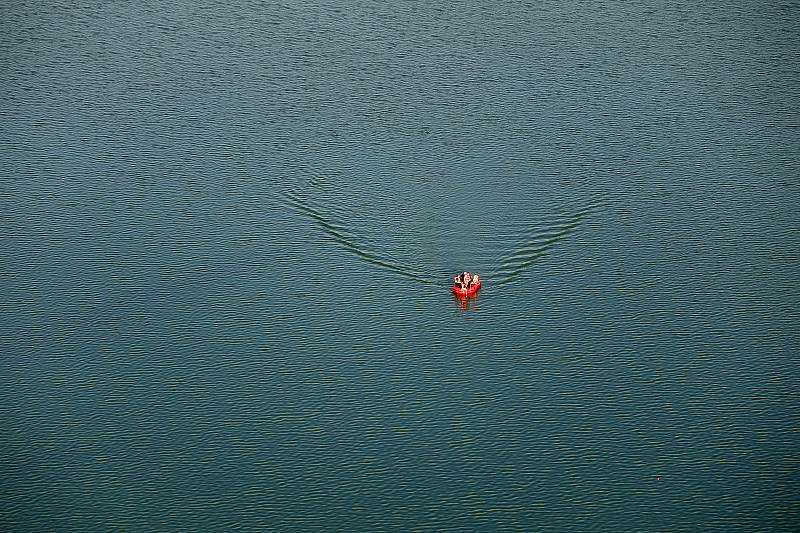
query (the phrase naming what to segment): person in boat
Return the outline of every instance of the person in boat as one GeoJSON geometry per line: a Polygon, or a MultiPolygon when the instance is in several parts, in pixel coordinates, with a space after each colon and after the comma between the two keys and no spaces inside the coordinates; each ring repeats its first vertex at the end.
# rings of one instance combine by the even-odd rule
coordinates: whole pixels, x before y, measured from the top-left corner
{"type": "Polygon", "coordinates": [[[463,287],[461,279],[461,275],[460,274],[454,276],[454,286],[459,289],[463,287]]]}
{"type": "Polygon", "coordinates": [[[477,274],[473,276],[471,281],[473,285],[476,285],[480,283],[479,276],[478,274],[477,274]]]}
{"type": "Polygon", "coordinates": [[[464,272],[462,275],[463,282],[465,286],[469,289],[471,287],[472,281],[471,276],[468,272],[464,272]]]}

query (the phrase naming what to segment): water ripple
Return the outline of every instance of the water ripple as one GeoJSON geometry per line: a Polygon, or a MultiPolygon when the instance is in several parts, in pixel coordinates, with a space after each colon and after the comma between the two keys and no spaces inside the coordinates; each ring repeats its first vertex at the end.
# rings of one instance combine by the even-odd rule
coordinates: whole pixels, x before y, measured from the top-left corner
{"type": "Polygon", "coordinates": [[[549,224],[539,224],[533,223],[525,228],[518,243],[501,256],[498,269],[487,273],[487,278],[493,279],[493,285],[499,287],[516,281],[526,269],[540,260],[552,248],[575,232],[589,215],[600,207],[602,203],[592,203],[581,207],[571,213],[554,217],[549,224]]]}
{"type": "MultiPolygon", "coordinates": [[[[448,280],[449,270],[437,265],[425,265],[417,254],[409,260],[402,260],[388,251],[382,235],[370,237],[368,227],[379,228],[385,225],[370,209],[347,205],[336,199],[335,194],[339,189],[324,176],[315,172],[308,172],[309,176],[295,186],[282,192],[283,205],[310,220],[341,248],[368,263],[422,284],[436,284],[448,280]]],[[[484,272],[484,280],[497,287],[515,282],[531,266],[536,263],[555,246],[577,231],[586,218],[602,206],[602,202],[594,201],[553,213],[546,213],[533,220],[512,223],[512,230],[504,233],[496,226],[476,228],[470,235],[493,243],[491,255],[485,263],[490,266],[484,272]]],[[[424,235],[418,235],[415,242],[411,243],[411,253],[424,247],[424,235]]]]}
{"type": "MultiPolygon", "coordinates": [[[[313,221],[329,238],[348,252],[368,263],[423,284],[431,284],[435,282],[435,278],[411,267],[406,263],[400,261],[384,250],[378,250],[373,243],[364,233],[360,233],[352,224],[344,221],[342,213],[347,213],[352,211],[342,207],[329,197],[324,200],[314,198],[314,193],[319,191],[321,177],[314,176],[298,187],[282,193],[285,206],[294,210],[313,221]]],[[[350,221],[356,218],[354,214],[347,217],[350,221]]]]}

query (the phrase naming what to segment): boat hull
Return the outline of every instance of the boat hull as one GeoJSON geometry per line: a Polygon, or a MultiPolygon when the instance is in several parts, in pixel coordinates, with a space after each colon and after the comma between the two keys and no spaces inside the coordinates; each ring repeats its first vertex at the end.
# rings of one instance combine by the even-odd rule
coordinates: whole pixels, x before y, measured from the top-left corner
{"type": "Polygon", "coordinates": [[[452,292],[456,297],[463,298],[468,298],[475,295],[479,291],[481,287],[482,283],[480,281],[476,284],[472,284],[469,288],[460,288],[453,286],[452,288],[452,292]]]}

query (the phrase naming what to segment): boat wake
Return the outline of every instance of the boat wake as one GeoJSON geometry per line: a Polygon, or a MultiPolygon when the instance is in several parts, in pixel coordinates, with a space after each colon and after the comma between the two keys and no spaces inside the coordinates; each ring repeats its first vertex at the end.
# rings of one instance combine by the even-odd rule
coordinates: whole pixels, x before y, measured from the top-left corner
{"type": "Polygon", "coordinates": [[[530,267],[542,259],[551,249],[574,233],[593,212],[600,207],[600,203],[593,203],[582,207],[574,211],[549,217],[547,223],[532,223],[524,225],[521,234],[516,238],[517,244],[512,246],[510,252],[504,253],[501,257],[497,268],[486,273],[486,278],[491,279],[493,286],[497,287],[513,283],[530,267]]]}
{"type": "Polygon", "coordinates": [[[321,177],[313,177],[304,184],[296,188],[283,192],[285,205],[311,220],[334,242],[346,251],[356,256],[363,261],[411,280],[425,284],[436,284],[436,278],[419,270],[410,267],[408,262],[400,260],[384,250],[379,249],[368,236],[366,231],[359,231],[351,221],[357,220],[357,215],[351,210],[337,203],[329,196],[325,196],[321,177]],[[314,198],[322,193],[324,200],[314,198]]]}
{"type": "MultiPolygon", "coordinates": [[[[439,284],[453,273],[442,265],[422,265],[419,257],[401,257],[408,254],[390,253],[387,249],[385,237],[370,237],[369,217],[377,215],[367,208],[357,210],[336,199],[336,187],[321,175],[313,175],[282,194],[285,206],[313,222],[328,239],[350,254],[367,263],[405,278],[426,285],[439,284]]],[[[601,202],[596,202],[540,217],[536,220],[513,224],[514,231],[500,236],[497,227],[485,228],[479,233],[495,244],[494,250],[481,260],[476,259],[482,280],[495,288],[515,282],[533,265],[542,260],[550,250],[576,232],[588,217],[601,207],[601,202]]],[[[373,221],[372,227],[382,227],[386,221],[373,221]]],[[[423,248],[423,242],[412,244],[418,248],[423,248]]]]}

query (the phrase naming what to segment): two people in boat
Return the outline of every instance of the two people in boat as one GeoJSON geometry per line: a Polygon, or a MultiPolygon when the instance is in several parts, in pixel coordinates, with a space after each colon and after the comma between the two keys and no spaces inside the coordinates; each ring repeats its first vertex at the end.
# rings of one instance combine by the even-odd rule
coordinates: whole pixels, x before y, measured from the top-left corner
{"type": "Polygon", "coordinates": [[[454,276],[454,286],[459,289],[464,288],[468,289],[480,282],[478,274],[471,276],[470,273],[466,271],[462,273],[454,276]]]}

